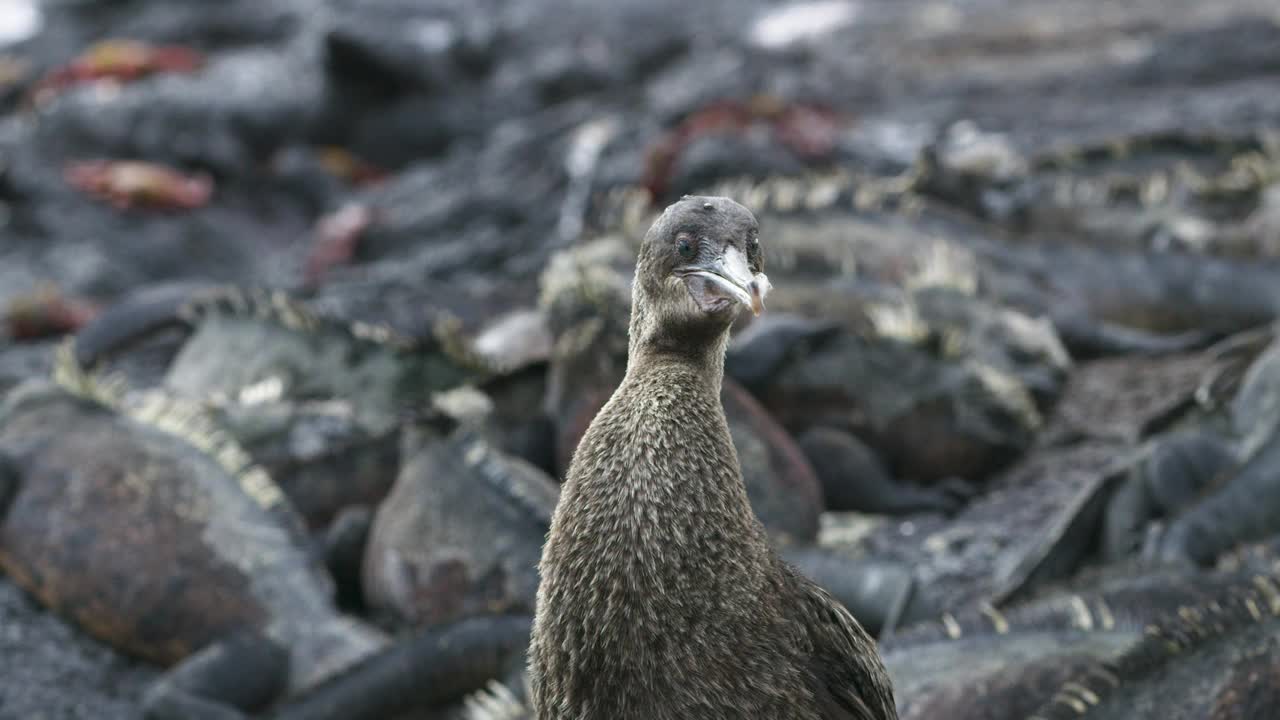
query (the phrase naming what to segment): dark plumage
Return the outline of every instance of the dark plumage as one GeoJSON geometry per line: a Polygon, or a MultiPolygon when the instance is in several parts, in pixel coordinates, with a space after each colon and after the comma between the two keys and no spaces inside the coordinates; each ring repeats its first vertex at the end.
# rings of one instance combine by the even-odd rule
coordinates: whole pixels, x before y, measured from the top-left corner
{"type": "Polygon", "coordinates": [[[671,206],[654,224],[641,245],[635,279],[626,377],[592,422],[573,456],[541,561],[541,581],[530,656],[531,700],[540,720],[792,719],[817,720],[896,718],[891,684],[873,641],[852,616],[828,594],[780,560],[750,508],[720,399],[724,357],[731,323],[744,304],[758,311],[769,283],[762,273],[756,220],[748,210],[726,198],[687,197],[671,206]]]}

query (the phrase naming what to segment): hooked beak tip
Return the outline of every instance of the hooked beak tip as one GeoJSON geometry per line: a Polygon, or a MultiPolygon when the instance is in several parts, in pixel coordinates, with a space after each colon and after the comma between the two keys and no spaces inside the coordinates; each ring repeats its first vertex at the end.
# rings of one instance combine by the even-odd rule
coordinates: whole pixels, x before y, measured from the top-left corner
{"type": "Polygon", "coordinates": [[[771,284],[764,273],[757,273],[749,284],[750,305],[754,316],[759,317],[764,310],[764,298],[772,288],[771,284]]]}
{"type": "Polygon", "coordinates": [[[765,273],[752,273],[742,252],[731,245],[723,255],[710,263],[691,266],[677,273],[685,278],[700,277],[709,285],[695,292],[695,298],[701,303],[713,296],[723,300],[733,300],[751,309],[756,317],[764,311],[764,299],[772,287],[765,273]]]}

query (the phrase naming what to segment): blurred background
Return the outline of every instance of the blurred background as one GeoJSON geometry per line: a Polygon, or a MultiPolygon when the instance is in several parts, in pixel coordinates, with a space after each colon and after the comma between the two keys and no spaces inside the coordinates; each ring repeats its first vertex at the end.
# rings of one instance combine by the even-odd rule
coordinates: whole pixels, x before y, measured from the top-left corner
{"type": "Polygon", "coordinates": [[[887,0],[737,1],[409,0],[0,0],[0,493],[0,718],[133,718],[166,671],[247,628],[265,632],[292,656],[284,687],[207,693],[253,709],[291,701],[415,633],[465,626],[477,649],[423,662],[417,693],[356,683],[346,706],[297,710],[296,717],[519,717],[520,661],[542,540],[571,451],[625,369],[629,289],[637,243],[662,207],[686,193],[729,195],[757,214],[772,292],[764,315],[735,327],[723,398],[754,510],[786,557],[843,601],[882,642],[904,718],[1024,718],[1095,663],[1119,661],[1120,689],[1080,706],[1100,717],[1273,718],[1280,668],[1280,628],[1266,610],[1280,609],[1280,348],[1272,325],[1280,304],[1280,10],[1273,1],[887,0]],[[1180,639],[1182,652],[1144,658],[1169,672],[1143,674],[1124,662],[1152,622],[1180,639]]]}

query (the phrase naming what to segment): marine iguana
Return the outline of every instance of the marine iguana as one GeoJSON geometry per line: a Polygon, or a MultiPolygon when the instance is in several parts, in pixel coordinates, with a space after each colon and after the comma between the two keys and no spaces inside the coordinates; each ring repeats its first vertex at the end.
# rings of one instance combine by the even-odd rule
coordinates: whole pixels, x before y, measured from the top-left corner
{"type": "MultiPolygon", "coordinates": [[[[1280,307],[1276,270],[1265,265],[1197,254],[1093,247],[1082,243],[1046,242],[1043,234],[1020,238],[936,200],[923,186],[924,174],[918,166],[894,176],[849,169],[779,177],[727,179],[702,188],[701,192],[744,198],[774,229],[780,240],[771,251],[770,264],[797,280],[780,291],[776,307],[788,308],[787,294],[801,296],[808,288],[854,277],[892,278],[931,245],[940,244],[968,258],[975,267],[977,295],[1032,317],[1048,316],[1075,360],[1135,352],[1155,354],[1189,350],[1277,317],[1280,307]]],[[[629,187],[598,193],[593,224],[601,234],[641,232],[654,213],[648,191],[629,187]]]]}
{"type": "Polygon", "coordinates": [[[442,321],[430,337],[408,337],[389,327],[326,316],[284,293],[205,284],[181,283],[144,288],[114,305],[75,336],[75,359],[88,370],[162,329],[184,329],[185,337],[169,362],[160,385],[152,391],[206,404],[229,433],[281,486],[312,528],[324,526],[342,509],[353,504],[375,504],[384,497],[399,466],[399,430],[402,422],[428,404],[432,393],[494,376],[501,367],[471,349],[455,328],[442,321]]]}
{"type": "Polygon", "coordinates": [[[1149,561],[1207,565],[1238,544],[1277,533],[1273,471],[1277,460],[1274,435],[1280,416],[1280,344],[1273,343],[1274,327],[1237,334],[1202,352],[1159,359],[1118,358],[1088,363],[1072,380],[1044,440],[1049,443],[1064,442],[1083,433],[1095,439],[1110,438],[1123,442],[1111,469],[1082,483],[1074,499],[1058,512],[1048,531],[1027,549],[1004,578],[995,600],[1000,603],[1024,594],[1042,581],[1068,576],[1090,561],[1112,562],[1140,554],[1149,561]]]}
{"type": "Polygon", "coordinates": [[[799,436],[798,443],[809,459],[823,485],[828,508],[832,510],[854,510],[866,513],[903,514],[915,512],[934,512],[953,514],[974,492],[973,486],[958,479],[943,482],[939,488],[920,487],[894,482],[875,453],[853,435],[834,428],[815,426],[799,436]]]}
{"type": "MultiPolygon", "coordinates": [[[[376,717],[380,684],[405,680],[398,674],[413,669],[425,694],[403,693],[395,702],[403,704],[442,702],[475,688],[501,672],[499,665],[470,667],[466,673],[438,664],[440,632],[409,637],[396,646],[384,633],[338,611],[331,599],[332,583],[311,553],[302,522],[277,485],[231,440],[203,423],[198,409],[165,398],[125,397],[112,383],[83,373],[64,345],[57,364],[57,385],[33,380],[15,390],[0,408],[0,449],[5,506],[0,514],[0,568],[42,603],[119,650],[171,668],[143,699],[148,718],[198,720],[237,718],[331,679],[337,684],[327,696],[344,700],[348,718],[376,717]],[[450,677],[473,684],[449,686],[450,677]]],[[[451,647],[446,655],[471,652],[483,660],[523,647],[529,626],[491,621],[489,629],[471,633],[467,650],[451,647]]]]}
{"type": "Polygon", "coordinates": [[[1040,597],[1001,610],[984,601],[973,607],[944,614],[938,621],[918,625],[882,641],[882,650],[899,699],[899,711],[905,720],[1026,720],[1064,681],[1098,661],[1114,660],[1141,641],[1145,627],[1163,614],[1188,605],[1209,602],[1240,583],[1248,571],[1204,573],[1168,569],[1137,571],[1131,563],[1042,593],[1040,597]]]}
{"type": "Polygon", "coordinates": [[[726,198],[686,197],[666,210],[645,237],[637,263],[626,376],[584,435],[574,455],[540,565],[542,577],[529,656],[533,708],[541,719],[631,718],[897,718],[891,683],[872,640],[845,608],[778,558],[750,507],[718,394],[730,324],[743,303],[759,312],[768,284],[762,273],[757,222],[748,209],[726,198]]]}
{"type": "Polygon", "coordinates": [[[1272,717],[1280,697],[1280,685],[1276,682],[1280,667],[1280,578],[1275,571],[1253,574],[1205,601],[1184,605],[1146,626],[1142,640],[1119,657],[1094,661],[1066,679],[1028,720],[1102,720],[1112,718],[1131,720],[1192,720],[1201,718],[1255,720],[1272,717]]]}

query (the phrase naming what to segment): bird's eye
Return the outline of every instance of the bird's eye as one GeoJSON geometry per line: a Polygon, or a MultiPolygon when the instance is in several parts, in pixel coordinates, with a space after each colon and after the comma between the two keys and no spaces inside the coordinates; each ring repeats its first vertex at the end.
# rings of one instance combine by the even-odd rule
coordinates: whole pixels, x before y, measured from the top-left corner
{"type": "Polygon", "coordinates": [[[690,237],[682,235],[677,240],[677,250],[681,257],[687,260],[692,259],[696,254],[696,245],[690,237]]]}

